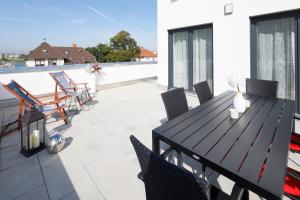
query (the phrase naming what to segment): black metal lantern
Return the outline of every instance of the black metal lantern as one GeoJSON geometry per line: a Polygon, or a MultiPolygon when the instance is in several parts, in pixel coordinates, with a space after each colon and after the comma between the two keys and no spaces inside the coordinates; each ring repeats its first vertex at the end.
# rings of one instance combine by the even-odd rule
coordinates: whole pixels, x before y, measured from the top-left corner
{"type": "Polygon", "coordinates": [[[41,112],[36,108],[31,108],[30,110],[26,110],[24,114],[22,119],[21,140],[21,153],[27,157],[32,156],[32,155],[37,153],[42,150],[45,149],[45,117],[43,113],[41,112]]]}

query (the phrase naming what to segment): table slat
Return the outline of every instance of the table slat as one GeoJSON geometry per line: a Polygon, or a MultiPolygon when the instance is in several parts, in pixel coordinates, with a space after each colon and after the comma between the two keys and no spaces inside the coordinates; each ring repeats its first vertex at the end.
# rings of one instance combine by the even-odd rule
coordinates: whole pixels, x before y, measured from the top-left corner
{"type": "Polygon", "coordinates": [[[291,131],[293,117],[290,113],[294,111],[295,107],[294,102],[286,101],[285,109],[275,135],[269,157],[267,160],[266,165],[261,177],[260,184],[267,189],[274,193],[277,193],[277,195],[282,195],[282,190],[284,183],[285,173],[287,165],[288,152],[288,148],[286,148],[289,144],[291,135],[291,131]]]}
{"type": "Polygon", "coordinates": [[[272,108],[274,101],[266,101],[262,108],[258,110],[258,111],[248,123],[248,125],[243,132],[240,137],[235,143],[231,150],[228,153],[225,158],[221,163],[221,164],[226,166],[227,169],[237,172],[239,168],[241,163],[245,157],[250,148],[254,141],[257,135],[257,133],[261,127],[265,119],[272,108]],[[238,161],[238,163],[237,164],[231,161],[238,161]]]}
{"type": "Polygon", "coordinates": [[[206,155],[211,161],[218,163],[220,163],[232,146],[237,139],[241,134],[241,131],[249,125],[250,121],[260,110],[264,104],[265,104],[266,100],[265,98],[259,98],[259,100],[254,104],[250,107],[249,111],[246,112],[243,116],[244,120],[239,121],[237,125],[225,135],[221,142],[217,143],[213,149],[206,155]]]}
{"type": "Polygon", "coordinates": [[[277,101],[269,114],[265,120],[263,125],[252,147],[247,155],[245,160],[241,167],[239,174],[243,177],[244,177],[248,180],[256,183],[257,182],[264,162],[267,156],[269,147],[271,143],[274,133],[275,130],[278,125],[278,120],[281,114],[283,105],[284,105],[284,101],[282,100],[277,100],[277,101]]]}
{"type": "Polygon", "coordinates": [[[208,106],[204,109],[199,112],[192,117],[185,120],[169,129],[164,132],[163,133],[165,137],[172,137],[181,131],[182,131],[187,128],[195,130],[194,129],[200,126],[197,125],[202,121],[199,120],[207,120],[207,116],[216,115],[221,111],[229,107],[232,103],[232,96],[230,95],[228,95],[215,103],[208,106]]]}
{"type": "Polygon", "coordinates": [[[164,132],[169,129],[181,122],[191,117],[195,114],[204,109],[208,106],[215,103],[228,96],[232,97],[236,94],[232,91],[227,91],[217,96],[201,105],[196,107],[189,111],[179,116],[172,120],[168,121],[162,125],[153,130],[153,131],[158,132],[164,132]]]}

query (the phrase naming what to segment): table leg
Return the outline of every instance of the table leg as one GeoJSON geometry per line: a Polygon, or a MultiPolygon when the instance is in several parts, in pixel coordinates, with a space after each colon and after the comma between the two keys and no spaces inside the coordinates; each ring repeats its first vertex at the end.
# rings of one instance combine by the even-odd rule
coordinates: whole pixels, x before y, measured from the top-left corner
{"type": "Polygon", "coordinates": [[[155,133],[152,133],[152,151],[156,154],[160,155],[160,141],[155,133]]]}

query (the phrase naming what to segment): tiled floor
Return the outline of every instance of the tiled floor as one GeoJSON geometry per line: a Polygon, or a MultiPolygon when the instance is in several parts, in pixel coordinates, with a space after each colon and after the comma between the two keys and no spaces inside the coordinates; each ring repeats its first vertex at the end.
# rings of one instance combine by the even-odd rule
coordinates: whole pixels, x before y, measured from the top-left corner
{"type": "MultiPolygon", "coordinates": [[[[41,200],[48,199],[54,200],[95,199],[117,200],[122,199],[137,200],[145,199],[143,183],[137,179],[139,167],[134,151],[129,141],[129,135],[134,134],[149,147],[151,147],[151,130],[160,125],[161,120],[165,118],[165,112],[160,96],[162,90],[158,89],[155,82],[145,82],[137,84],[102,91],[96,94],[93,102],[86,106],[77,114],[72,116],[68,125],[64,125],[61,120],[53,123],[54,119],[50,119],[51,123],[47,124],[47,129],[50,135],[57,131],[64,135],[67,145],[60,153],[52,155],[45,151],[26,159],[19,152],[19,134],[15,133],[3,139],[0,145],[0,200],[21,199],[37,199],[41,200]]],[[[209,177],[215,185],[220,185],[224,191],[231,192],[232,182],[223,177],[213,173],[209,173],[209,177]]],[[[296,154],[291,154],[289,165],[299,169],[300,158],[296,154]]],[[[187,94],[188,102],[191,107],[198,105],[198,99],[193,95],[187,94]]],[[[201,166],[185,158],[186,162],[196,168],[201,166]]],[[[251,199],[261,199],[255,195],[251,194],[251,199]]]]}

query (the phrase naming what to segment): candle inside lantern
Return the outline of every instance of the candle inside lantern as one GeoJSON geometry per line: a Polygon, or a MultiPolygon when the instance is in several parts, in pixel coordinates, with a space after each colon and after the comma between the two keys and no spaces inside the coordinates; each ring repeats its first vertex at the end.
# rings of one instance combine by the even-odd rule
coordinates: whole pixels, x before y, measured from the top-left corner
{"type": "Polygon", "coordinates": [[[34,130],[32,134],[32,144],[33,148],[38,148],[40,144],[40,139],[39,132],[41,131],[37,130],[34,130]]]}
{"type": "Polygon", "coordinates": [[[28,142],[28,138],[26,135],[26,141],[25,139],[26,143],[26,149],[29,150],[33,148],[33,141],[34,139],[33,134],[30,134],[29,137],[29,145],[27,144],[28,142]]]}

